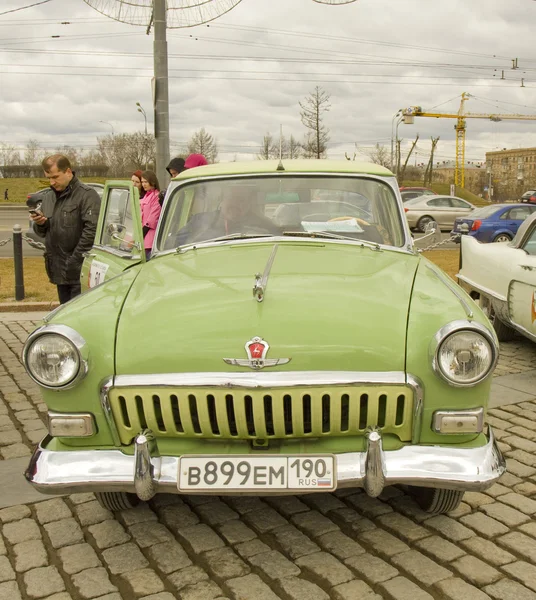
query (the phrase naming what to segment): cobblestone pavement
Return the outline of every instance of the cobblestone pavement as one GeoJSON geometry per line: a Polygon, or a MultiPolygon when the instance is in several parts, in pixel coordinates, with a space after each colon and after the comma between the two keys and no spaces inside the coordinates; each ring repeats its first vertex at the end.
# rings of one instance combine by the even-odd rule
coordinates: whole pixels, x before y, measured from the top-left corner
{"type": "MultiPolygon", "coordinates": [[[[330,494],[260,498],[161,495],[137,508],[113,514],[101,508],[92,494],[78,494],[0,509],[0,600],[40,599],[61,600],[97,598],[101,600],[207,600],[228,598],[234,600],[370,600],[375,599],[536,600],[536,399],[491,410],[489,419],[508,461],[508,473],[486,493],[467,493],[459,509],[449,515],[435,516],[422,512],[402,488],[388,487],[379,499],[368,498],[361,490],[343,490],[330,494]]],[[[3,461],[30,455],[32,446],[46,433],[42,418],[45,412],[38,390],[25,373],[19,359],[21,345],[34,323],[21,321],[0,324],[0,454],[3,461]]],[[[530,371],[536,366],[536,346],[521,337],[503,346],[497,375],[530,371]]]]}

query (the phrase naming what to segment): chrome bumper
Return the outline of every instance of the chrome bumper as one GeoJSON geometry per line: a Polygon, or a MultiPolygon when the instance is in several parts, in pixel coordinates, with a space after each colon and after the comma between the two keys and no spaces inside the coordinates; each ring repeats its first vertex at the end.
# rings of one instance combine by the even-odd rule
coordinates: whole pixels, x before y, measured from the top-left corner
{"type": "MultiPolygon", "coordinates": [[[[382,447],[382,438],[378,431],[367,432],[367,451],[336,454],[337,470],[337,487],[363,487],[370,496],[378,496],[387,485],[400,484],[471,491],[480,491],[492,485],[506,470],[505,461],[496,443],[490,427],[488,443],[478,448],[468,448],[425,446],[406,446],[398,450],[384,451],[382,447]]],[[[46,449],[47,437],[35,451],[25,474],[28,481],[39,491],[46,494],[66,494],[84,491],[123,491],[135,493],[143,500],[148,500],[158,493],[179,493],[177,485],[178,457],[159,456],[156,441],[151,431],[147,430],[138,435],[135,442],[135,456],[127,455],[119,450],[101,450],[51,451],[46,449]]],[[[283,494],[279,489],[273,491],[274,496],[283,494]]],[[[252,491],[256,496],[261,493],[252,491]]]]}

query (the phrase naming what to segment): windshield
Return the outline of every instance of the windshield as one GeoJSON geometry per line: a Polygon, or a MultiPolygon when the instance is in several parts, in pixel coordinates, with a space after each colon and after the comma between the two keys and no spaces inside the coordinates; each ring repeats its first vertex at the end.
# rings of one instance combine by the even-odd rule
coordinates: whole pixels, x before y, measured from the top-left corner
{"type": "Polygon", "coordinates": [[[309,237],[329,233],[339,237],[401,247],[404,242],[404,232],[396,198],[391,188],[383,182],[365,177],[315,176],[270,176],[198,181],[176,188],[166,203],[157,243],[157,250],[169,250],[182,246],[218,240],[293,235],[309,237]]]}

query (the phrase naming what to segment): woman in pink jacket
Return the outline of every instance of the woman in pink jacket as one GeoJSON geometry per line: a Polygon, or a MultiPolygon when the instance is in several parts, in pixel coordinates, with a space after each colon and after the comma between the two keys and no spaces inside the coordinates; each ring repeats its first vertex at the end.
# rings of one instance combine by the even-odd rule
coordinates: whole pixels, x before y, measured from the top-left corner
{"type": "Polygon", "coordinates": [[[156,229],[159,219],[161,211],[161,207],[159,201],[159,185],[157,177],[155,173],[151,171],[144,171],[141,176],[141,183],[145,193],[144,197],[140,199],[142,225],[143,229],[144,243],[146,258],[148,261],[150,256],[156,229]]]}

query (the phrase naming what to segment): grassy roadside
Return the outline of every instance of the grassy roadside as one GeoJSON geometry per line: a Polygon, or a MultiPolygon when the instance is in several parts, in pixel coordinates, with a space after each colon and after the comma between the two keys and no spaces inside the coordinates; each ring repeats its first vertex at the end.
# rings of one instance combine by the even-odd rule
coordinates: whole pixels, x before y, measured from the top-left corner
{"type": "MultiPolygon", "coordinates": [[[[25,204],[28,194],[49,186],[48,180],[43,178],[2,178],[0,181],[0,202],[11,204],[25,204]],[[4,192],[7,188],[9,198],[6,202],[4,198],[4,192]]],[[[81,181],[104,184],[107,179],[103,177],[81,177],[81,181]]]]}
{"type": "MultiPolygon", "coordinates": [[[[46,275],[44,267],[44,259],[40,257],[24,258],[24,276],[25,298],[25,302],[57,301],[57,289],[55,285],[50,284],[46,275]]],[[[15,302],[14,262],[12,258],[2,258],[0,261],[0,302],[15,302]]]]}
{"type": "MultiPolygon", "coordinates": [[[[45,272],[43,258],[24,258],[25,302],[50,301],[57,301],[57,296],[56,286],[50,284],[45,272]]],[[[0,261],[0,302],[15,302],[14,277],[14,268],[13,259],[3,257],[0,261]]],[[[436,250],[424,253],[426,257],[443,269],[455,281],[455,275],[458,271],[459,249],[451,250],[436,250]]]]}

